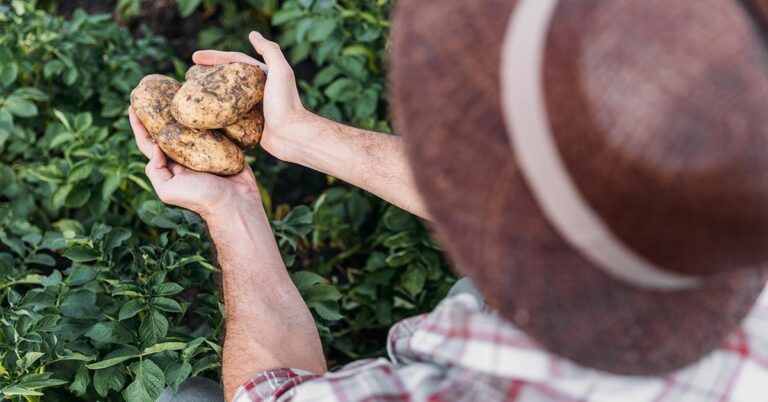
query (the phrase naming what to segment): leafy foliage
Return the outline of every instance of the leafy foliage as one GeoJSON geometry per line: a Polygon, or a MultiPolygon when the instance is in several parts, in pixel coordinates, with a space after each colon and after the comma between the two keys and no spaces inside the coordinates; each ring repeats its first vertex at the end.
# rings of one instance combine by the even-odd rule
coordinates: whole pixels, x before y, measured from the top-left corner
{"type": "Polygon", "coordinates": [[[367,1],[324,0],[310,1],[284,1],[283,7],[273,16],[272,22],[283,29],[278,37],[282,46],[286,47],[291,62],[296,64],[309,59],[318,69],[314,77],[301,83],[305,104],[332,119],[350,122],[370,129],[390,131],[386,119],[386,99],[383,61],[389,24],[388,17],[393,3],[387,0],[367,1]]]}
{"type": "MultiPolygon", "coordinates": [[[[189,376],[217,377],[220,364],[222,317],[216,265],[203,222],[193,213],[161,204],[143,176],[144,160],[134,146],[126,117],[129,90],[147,73],[161,71],[180,77],[184,69],[162,40],[149,34],[136,38],[109,17],[77,11],[69,20],[51,15],[25,2],[14,0],[0,8],[0,33],[0,396],[14,400],[152,400],[167,386],[176,387],[189,376]]],[[[257,172],[267,213],[293,279],[315,316],[332,366],[355,358],[382,355],[386,331],[395,321],[433,308],[454,280],[422,224],[409,214],[330,177],[309,176],[305,170],[273,160],[258,150],[248,158],[257,172]]],[[[204,1],[177,2],[186,16],[210,7],[231,7],[244,15],[272,15],[281,43],[294,60],[313,72],[300,82],[305,103],[323,115],[369,128],[388,130],[383,58],[390,5],[386,0],[285,0],[280,7],[268,1],[204,1]]],[[[237,49],[220,40],[221,49],[237,49]]]]}

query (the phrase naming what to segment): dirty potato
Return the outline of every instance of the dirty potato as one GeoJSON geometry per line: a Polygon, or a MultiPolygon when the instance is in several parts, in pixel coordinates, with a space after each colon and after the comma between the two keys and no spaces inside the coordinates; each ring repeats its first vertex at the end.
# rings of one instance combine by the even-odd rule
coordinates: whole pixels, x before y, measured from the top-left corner
{"type": "Polygon", "coordinates": [[[252,110],[234,124],[224,127],[221,131],[230,139],[242,148],[251,148],[258,144],[264,128],[264,119],[262,109],[260,104],[252,110]]]}
{"type": "Polygon", "coordinates": [[[206,68],[204,74],[191,74],[189,79],[175,95],[171,105],[171,113],[178,122],[190,128],[205,129],[218,129],[233,124],[254,107],[262,98],[266,77],[263,71],[258,67],[242,63],[229,63],[206,68]]]}
{"type": "Polygon", "coordinates": [[[185,80],[190,81],[188,80],[194,79],[200,77],[207,72],[209,72],[213,66],[201,65],[196,64],[188,69],[185,75],[185,80]]]}
{"type": "Polygon", "coordinates": [[[143,78],[138,85],[131,93],[130,98],[131,104],[135,111],[138,117],[153,137],[164,127],[168,124],[175,122],[170,111],[170,107],[174,96],[180,88],[181,84],[172,78],[163,75],[153,74],[143,78]]]}
{"type": "Polygon", "coordinates": [[[166,125],[156,136],[156,141],[159,146],[167,155],[180,164],[193,170],[227,176],[239,173],[244,168],[244,155],[241,149],[219,132],[214,130],[192,129],[177,123],[166,125]]]}

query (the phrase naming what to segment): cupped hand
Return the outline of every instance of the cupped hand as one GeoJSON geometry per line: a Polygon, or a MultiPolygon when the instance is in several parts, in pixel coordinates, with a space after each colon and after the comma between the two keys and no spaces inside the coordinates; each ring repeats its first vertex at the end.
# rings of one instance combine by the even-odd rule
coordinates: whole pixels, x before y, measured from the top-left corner
{"type": "Polygon", "coordinates": [[[131,106],[129,110],[129,117],[137,145],[141,152],[150,159],[146,167],[146,174],[150,180],[158,196],[163,202],[192,210],[205,218],[210,215],[243,202],[251,203],[260,199],[259,191],[254,174],[250,167],[246,164],[242,172],[233,176],[223,177],[212,174],[194,171],[167,159],[165,154],[154,141],[131,106]]]}
{"type": "Polygon", "coordinates": [[[263,57],[263,63],[245,54],[237,52],[227,52],[212,50],[203,50],[194,53],[193,60],[196,64],[210,65],[240,62],[257,66],[267,73],[263,104],[263,109],[265,117],[265,126],[260,144],[268,152],[279,159],[294,162],[301,142],[296,136],[307,131],[304,126],[310,123],[314,115],[307,111],[302,104],[298,91],[293,71],[277,43],[265,39],[260,33],[251,32],[249,39],[257,53],[263,57]]]}

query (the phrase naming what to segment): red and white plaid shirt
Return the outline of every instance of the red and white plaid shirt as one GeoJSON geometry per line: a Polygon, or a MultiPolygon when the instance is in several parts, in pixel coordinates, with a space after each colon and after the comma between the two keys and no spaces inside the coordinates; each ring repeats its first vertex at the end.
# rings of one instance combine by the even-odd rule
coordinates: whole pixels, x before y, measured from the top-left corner
{"type": "Polygon", "coordinates": [[[270,370],[260,373],[239,388],[234,400],[238,402],[263,401],[389,401],[510,401],[533,402],[551,401],[582,402],[647,402],[768,401],[768,291],[765,291],[747,318],[720,348],[693,365],[665,377],[635,377],[615,375],[583,367],[549,353],[510,323],[491,312],[483,311],[484,307],[470,294],[460,294],[444,301],[431,313],[402,321],[391,329],[388,341],[389,359],[372,359],[352,363],[337,371],[318,376],[299,370],[284,368],[270,370]]]}

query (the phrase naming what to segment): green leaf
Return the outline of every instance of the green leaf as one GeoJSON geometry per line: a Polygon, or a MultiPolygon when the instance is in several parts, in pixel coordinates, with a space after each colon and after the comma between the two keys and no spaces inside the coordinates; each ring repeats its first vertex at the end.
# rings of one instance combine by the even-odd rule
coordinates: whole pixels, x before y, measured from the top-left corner
{"type": "Polygon", "coordinates": [[[98,318],[102,313],[96,303],[96,295],[90,291],[85,289],[78,289],[67,294],[63,299],[60,306],[60,313],[66,317],[82,319],[93,318],[98,318]]]}
{"type": "Polygon", "coordinates": [[[82,361],[87,362],[95,360],[97,358],[94,356],[87,356],[83,354],[78,352],[73,352],[66,349],[63,354],[58,354],[56,360],[61,361],[82,361]]]}
{"type": "Polygon", "coordinates": [[[107,368],[131,359],[139,357],[139,353],[133,348],[128,347],[124,347],[111,352],[106,355],[104,359],[96,363],[93,363],[86,365],[87,368],[92,370],[101,369],[107,368]]]}
{"type": "Polygon", "coordinates": [[[319,87],[325,85],[329,83],[338,76],[341,72],[336,66],[333,65],[326,67],[318,72],[315,76],[313,81],[314,85],[319,87]]]}
{"type": "Polygon", "coordinates": [[[33,87],[21,87],[14,90],[13,94],[29,100],[40,101],[45,101],[50,99],[50,96],[40,89],[33,87]]]}
{"type": "Polygon", "coordinates": [[[169,365],[165,372],[165,379],[166,383],[170,385],[175,393],[178,391],[178,387],[181,382],[188,378],[191,372],[192,366],[186,361],[181,362],[176,362],[169,365]]]}
{"type": "Polygon", "coordinates": [[[168,320],[158,310],[151,310],[149,314],[145,317],[140,326],[139,332],[143,341],[148,344],[156,342],[167,334],[168,328],[168,320]]]}
{"type": "Polygon", "coordinates": [[[55,374],[51,372],[39,373],[28,374],[22,377],[16,385],[22,388],[33,390],[38,390],[44,388],[62,385],[67,383],[69,381],[54,378],[50,378],[55,374]]]}
{"type": "Polygon", "coordinates": [[[19,96],[15,95],[10,95],[6,100],[6,106],[8,110],[14,115],[21,117],[32,117],[37,115],[38,111],[37,107],[34,103],[19,96]]]}
{"type": "Polygon", "coordinates": [[[64,205],[69,208],[79,208],[85,205],[90,198],[92,193],[86,185],[81,184],[71,190],[67,196],[65,200],[64,205]]]}
{"type": "Polygon", "coordinates": [[[344,317],[339,313],[338,303],[331,301],[323,301],[321,302],[309,302],[308,305],[321,317],[327,320],[332,321],[338,321],[344,317]]]}
{"type": "Polygon", "coordinates": [[[107,199],[112,196],[112,195],[118,188],[123,178],[119,176],[109,176],[104,179],[101,191],[101,195],[103,199],[107,199]]]}
{"type": "Polygon", "coordinates": [[[23,368],[26,369],[32,366],[33,363],[45,355],[45,353],[32,351],[24,354],[22,365],[23,368]]]}
{"type": "Polygon", "coordinates": [[[304,15],[305,11],[297,9],[281,9],[274,13],[271,20],[271,23],[276,26],[284,24],[288,22],[296,19],[304,15]]]}
{"type": "Polygon", "coordinates": [[[42,392],[30,390],[25,388],[20,387],[11,385],[5,387],[0,390],[4,396],[40,396],[44,395],[42,392]]]}
{"type": "Polygon", "coordinates": [[[296,286],[301,292],[317,284],[324,282],[326,280],[322,276],[316,273],[308,271],[301,271],[291,274],[291,278],[296,286]]]}
{"type": "Polygon", "coordinates": [[[165,343],[160,343],[147,348],[142,352],[143,355],[147,355],[161,352],[168,351],[181,350],[187,347],[187,343],[183,342],[163,342],[165,343]]]}
{"type": "Polygon", "coordinates": [[[130,230],[123,228],[113,228],[108,234],[104,243],[104,250],[110,251],[120,246],[133,235],[130,230]]]}
{"type": "Polygon", "coordinates": [[[112,343],[123,344],[131,341],[132,337],[131,333],[122,323],[114,321],[107,321],[94,324],[91,328],[85,335],[95,341],[105,343],[112,343]]]}
{"type": "Polygon", "coordinates": [[[340,78],[327,87],[324,93],[332,100],[340,102],[344,102],[349,101],[355,98],[361,90],[360,84],[358,82],[348,78],[340,78]]]}
{"type": "Polygon", "coordinates": [[[198,374],[207,370],[216,368],[220,366],[220,358],[215,355],[209,355],[204,357],[199,360],[193,365],[192,370],[191,376],[197,376],[198,374]]]}
{"type": "Polygon", "coordinates": [[[183,310],[179,303],[172,299],[165,297],[156,297],[152,299],[151,305],[156,308],[165,311],[175,313],[181,313],[183,310]]]}
{"type": "Polygon", "coordinates": [[[0,85],[7,87],[16,80],[18,73],[18,65],[15,63],[11,63],[1,66],[0,67],[0,85]]]}
{"type": "Polygon", "coordinates": [[[165,376],[163,372],[152,360],[146,359],[131,365],[131,370],[134,374],[134,381],[124,390],[123,395],[125,400],[135,402],[154,402],[163,391],[165,383],[165,376]]]}
{"type": "Polygon", "coordinates": [[[96,391],[100,396],[105,397],[109,390],[121,391],[125,385],[125,379],[124,368],[120,366],[115,365],[104,369],[96,370],[93,376],[93,384],[96,391]]]}
{"type": "Polygon", "coordinates": [[[69,184],[65,184],[57,188],[53,194],[51,198],[51,203],[54,208],[61,208],[64,204],[69,194],[73,188],[73,185],[69,184]]]}
{"type": "Polygon", "coordinates": [[[67,280],[68,284],[72,286],[76,286],[84,284],[92,280],[96,277],[97,273],[92,267],[80,266],[74,266],[68,271],[68,275],[67,280]]]}
{"type": "Polygon", "coordinates": [[[83,112],[85,113],[80,113],[76,115],[74,122],[74,128],[78,131],[83,131],[90,127],[91,127],[93,120],[92,115],[87,112],[83,112]]]}
{"type": "Polygon", "coordinates": [[[152,288],[153,293],[157,295],[163,296],[167,296],[177,294],[184,290],[182,286],[176,283],[171,282],[167,282],[158,285],[152,288]]]}
{"type": "Polygon", "coordinates": [[[49,78],[52,76],[60,74],[66,66],[59,60],[52,60],[45,65],[43,72],[45,78],[49,78]]]}
{"type": "Polygon", "coordinates": [[[309,41],[314,42],[319,42],[327,39],[330,34],[334,32],[337,26],[337,21],[329,18],[325,18],[314,22],[308,33],[308,37],[309,41]]]}
{"type": "Polygon", "coordinates": [[[67,117],[64,114],[64,113],[56,109],[53,109],[53,113],[56,118],[70,131],[73,131],[69,121],[67,117]]]}
{"type": "Polygon", "coordinates": [[[112,326],[112,322],[107,323],[98,323],[93,326],[85,335],[90,338],[98,342],[107,342],[111,340],[113,330],[112,326]]]}
{"type": "Polygon", "coordinates": [[[90,379],[89,373],[87,368],[83,364],[77,371],[73,381],[70,384],[68,388],[76,395],[81,396],[86,392],[90,379]]]}
{"type": "Polygon", "coordinates": [[[38,253],[28,257],[27,262],[31,264],[37,264],[51,267],[56,265],[55,259],[49,255],[45,254],[38,253]]]}
{"type": "Polygon", "coordinates": [[[414,264],[409,266],[405,273],[402,275],[400,283],[404,290],[412,297],[416,297],[423,290],[426,280],[426,271],[417,265],[414,264]]]}
{"type": "Polygon", "coordinates": [[[198,349],[201,344],[206,341],[206,337],[199,337],[189,342],[183,351],[181,356],[183,360],[189,360],[195,353],[198,349]]]}
{"type": "Polygon", "coordinates": [[[334,286],[330,285],[317,285],[305,291],[305,296],[307,301],[317,302],[326,301],[338,301],[342,296],[340,292],[334,286]]]}
{"type": "Polygon", "coordinates": [[[79,246],[75,246],[70,248],[63,253],[63,256],[73,261],[78,262],[86,262],[96,260],[100,255],[98,251],[88,246],[81,245],[79,246]]]}
{"type": "Polygon", "coordinates": [[[73,183],[87,179],[91,174],[92,170],[93,172],[94,164],[90,161],[84,161],[79,163],[72,167],[67,178],[68,183],[73,183]]]}
{"type": "Polygon", "coordinates": [[[122,306],[119,312],[119,320],[121,321],[132,317],[136,315],[140,311],[144,309],[146,305],[142,299],[135,299],[128,302],[122,306]]]}
{"type": "Polygon", "coordinates": [[[63,79],[64,83],[68,86],[72,86],[77,80],[79,74],[76,68],[72,67],[71,67],[69,68],[68,68],[65,74],[63,79]]]}
{"type": "Polygon", "coordinates": [[[409,263],[418,258],[418,254],[413,248],[409,248],[402,251],[397,252],[390,255],[385,260],[388,266],[393,267],[398,267],[403,266],[409,263]]]}

